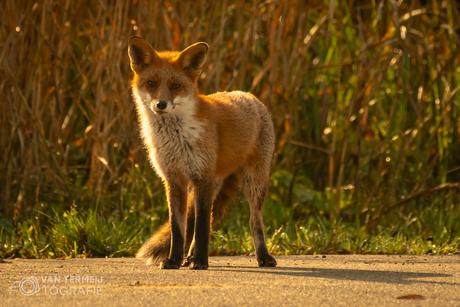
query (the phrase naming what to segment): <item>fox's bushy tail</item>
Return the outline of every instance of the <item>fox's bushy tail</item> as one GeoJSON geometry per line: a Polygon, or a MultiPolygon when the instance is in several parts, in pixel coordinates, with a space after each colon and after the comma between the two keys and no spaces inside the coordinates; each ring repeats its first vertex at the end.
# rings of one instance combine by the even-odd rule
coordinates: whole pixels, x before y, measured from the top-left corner
{"type": "MultiPolygon", "coordinates": [[[[171,243],[171,227],[169,221],[168,221],[157,230],[143,245],[136,255],[136,258],[145,259],[148,265],[167,259],[169,255],[171,243]]],[[[231,204],[236,200],[239,189],[239,177],[235,174],[230,174],[224,181],[220,190],[213,203],[211,215],[212,225],[212,229],[215,229],[219,226],[231,204]]],[[[193,240],[195,219],[194,196],[193,191],[190,191],[188,200],[187,211],[186,230],[184,246],[185,252],[187,252],[193,240]]]]}
{"type": "Polygon", "coordinates": [[[143,245],[136,255],[136,258],[145,259],[147,262],[147,264],[152,264],[167,258],[169,254],[171,241],[171,229],[169,221],[161,226],[143,245]]]}

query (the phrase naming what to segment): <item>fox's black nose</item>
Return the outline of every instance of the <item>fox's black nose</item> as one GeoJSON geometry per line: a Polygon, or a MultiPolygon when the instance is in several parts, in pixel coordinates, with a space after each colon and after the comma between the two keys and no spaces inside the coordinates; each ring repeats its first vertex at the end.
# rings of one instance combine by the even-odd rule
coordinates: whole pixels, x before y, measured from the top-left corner
{"type": "Polygon", "coordinates": [[[167,105],[167,102],[162,100],[160,100],[159,102],[158,100],[157,107],[158,109],[162,110],[166,109],[167,105]]]}

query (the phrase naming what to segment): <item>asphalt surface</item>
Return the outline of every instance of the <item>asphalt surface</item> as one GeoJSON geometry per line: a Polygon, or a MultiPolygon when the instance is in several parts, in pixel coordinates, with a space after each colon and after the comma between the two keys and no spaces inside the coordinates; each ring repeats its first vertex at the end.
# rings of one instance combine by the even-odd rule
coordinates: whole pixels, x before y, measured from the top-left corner
{"type": "Polygon", "coordinates": [[[142,261],[132,258],[43,260],[6,260],[0,264],[0,306],[148,306],[246,306],[398,306],[460,306],[460,255],[436,256],[343,255],[311,256],[277,256],[277,268],[257,268],[255,257],[211,257],[209,261],[210,268],[206,271],[196,271],[185,268],[178,270],[160,270],[157,265],[147,267],[142,261]]]}

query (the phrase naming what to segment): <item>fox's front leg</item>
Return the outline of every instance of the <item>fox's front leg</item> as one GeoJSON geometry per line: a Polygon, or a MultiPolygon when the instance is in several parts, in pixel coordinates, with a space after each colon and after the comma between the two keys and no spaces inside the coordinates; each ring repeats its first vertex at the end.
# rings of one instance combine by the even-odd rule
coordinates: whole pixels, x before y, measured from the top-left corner
{"type": "Polygon", "coordinates": [[[208,252],[209,244],[210,222],[211,207],[213,192],[213,181],[205,180],[200,180],[194,184],[195,204],[195,224],[194,247],[192,256],[187,259],[190,269],[208,269],[208,252]]]}
{"type": "Polygon", "coordinates": [[[160,269],[178,269],[180,268],[184,253],[184,243],[185,225],[187,194],[185,187],[185,185],[172,181],[167,181],[165,185],[166,186],[167,198],[169,209],[169,219],[171,227],[171,244],[169,258],[160,263],[160,269]]]}

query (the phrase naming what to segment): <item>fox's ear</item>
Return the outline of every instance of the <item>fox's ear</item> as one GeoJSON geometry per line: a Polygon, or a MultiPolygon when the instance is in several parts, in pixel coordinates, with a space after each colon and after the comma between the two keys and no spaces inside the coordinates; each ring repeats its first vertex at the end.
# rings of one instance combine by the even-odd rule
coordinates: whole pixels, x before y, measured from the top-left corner
{"type": "Polygon", "coordinates": [[[128,49],[128,53],[130,58],[130,64],[133,71],[137,73],[146,67],[152,64],[159,59],[157,52],[147,42],[141,38],[136,36],[132,36],[129,40],[128,45],[129,45],[128,49]]]}
{"type": "Polygon", "coordinates": [[[208,46],[206,43],[201,42],[192,45],[187,48],[180,53],[177,62],[183,70],[187,73],[194,79],[201,73],[201,70],[206,60],[207,56],[208,46]]]}

